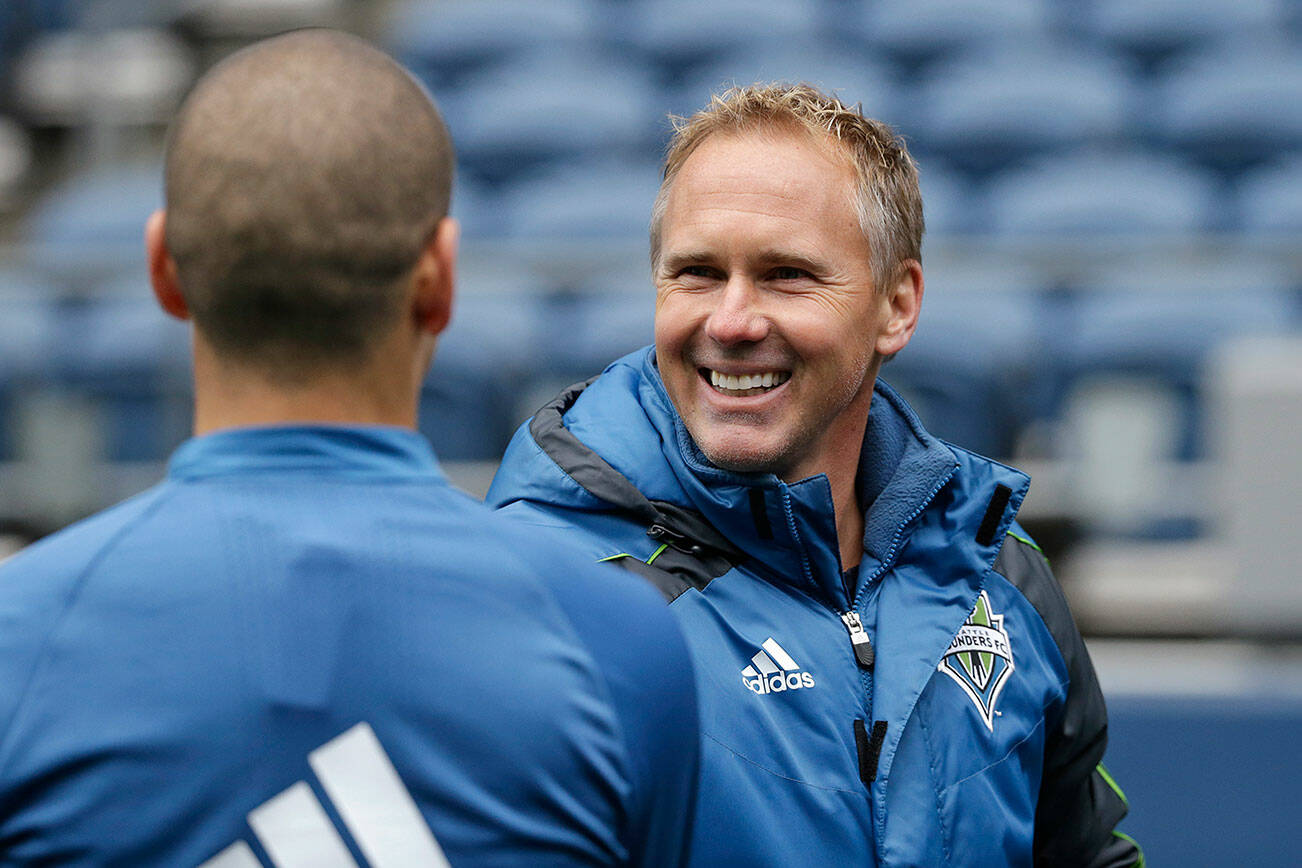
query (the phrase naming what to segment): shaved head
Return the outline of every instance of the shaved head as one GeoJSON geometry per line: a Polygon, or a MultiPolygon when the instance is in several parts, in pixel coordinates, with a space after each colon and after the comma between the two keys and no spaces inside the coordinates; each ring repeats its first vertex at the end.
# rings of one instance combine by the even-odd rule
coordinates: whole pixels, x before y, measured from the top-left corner
{"type": "Polygon", "coordinates": [[[428,94],[393,59],[358,39],[333,31],[305,30],[263,41],[232,55],[206,74],[183,104],[171,132],[166,159],[166,245],[175,262],[180,291],[198,328],[219,354],[292,378],[365,359],[377,341],[402,320],[407,280],[449,205],[453,155],[448,133],[428,94]]]}

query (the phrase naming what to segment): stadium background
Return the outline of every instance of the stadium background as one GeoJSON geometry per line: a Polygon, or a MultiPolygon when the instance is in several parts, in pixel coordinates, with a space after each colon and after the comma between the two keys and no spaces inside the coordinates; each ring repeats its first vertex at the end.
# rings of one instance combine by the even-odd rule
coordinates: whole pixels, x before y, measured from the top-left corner
{"type": "Polygon", "coordinates": [[[160,148],[168,116],[195,76],[223,54],[258,37],[301,25],[335,25],[375,40],[424,79],[444,109],[460,156],[453,210],[465,226],[458,310],[427,385],[422,424],[459,485],[481,494],[511,430],[555,390],[649,340],[652,309],[645,234],[669,112],[689,113],[724,83],[779,79],[817,82],[905,133],[921,164],[928,230],[924,253],[927,293],[917,339],[883,371],[939,435],[1028,469],[1035,479],[1022,518],[1046,547],[1089,639],[1113,713],[1110,767],[1135,804],[1126,825],[1156,865],[1296,865],[1302,842],[1296,782],[1302,775],[1302,534],[1302,97],[1302,2],[1294,0],[462,0],[373,3],[345,0],[7,0],[0,9],[0,555],[150,484],[189,426],[187,332],[154,309],[145,278],[140,229],[160,198],[160,148]]]}

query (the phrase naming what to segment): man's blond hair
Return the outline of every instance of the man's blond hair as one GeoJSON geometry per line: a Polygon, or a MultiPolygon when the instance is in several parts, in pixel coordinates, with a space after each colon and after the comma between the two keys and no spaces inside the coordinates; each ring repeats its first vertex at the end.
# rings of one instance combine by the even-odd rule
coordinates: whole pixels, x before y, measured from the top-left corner
{"type": "Polygon", "coordinates": [[[857,179],[855,202],[861,228],[868,245],[877,290],[885,291],[903,263],[910,259],[920,261],[924,223],[917,168],[902,139],[886,124],[864,116],[859,106],[851,107],[807,84],[757,84],[746,87],[736,87],[712,96],[709,106],[689,117],[670,117],[675,131],[667,149],[662,182],[653,210],[651,224],[651,252],[653,265],[660,255],[662,223],[671,186],[686,160],[705,139],[714,134],[764,132],[786,128],[802,129],[821,140],[826,137],[837,142],[853,166],[857,179]]]}

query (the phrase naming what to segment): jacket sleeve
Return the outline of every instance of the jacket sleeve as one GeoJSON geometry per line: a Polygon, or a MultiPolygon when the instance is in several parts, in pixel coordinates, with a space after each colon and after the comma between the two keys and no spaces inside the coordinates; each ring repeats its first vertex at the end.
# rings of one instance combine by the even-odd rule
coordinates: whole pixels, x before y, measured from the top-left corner
{"type": "Polygon", "coordinates": [[[1101,764],[1107,741],[1107,711],[1092,663],[1063,594],[1043,555],[1028,539],[1009,534],[994,567],[1022,592],[1041,615],[1066,663],[1069,680],[1068,695],[1056,718],[1049,721],[1044,765],[1035,823],[1035,865],[1059,868],[1143,868],[1143,853],[1133,839],[1114,830],[1129,808],[1124,795],[1101,764]]]}
{"type": "Polygon", "coordinates": [[[625,741],[628,782],[621,835],[631,868],[671,868],[688,864],[699,778],[700,726],[693,668],[686,643],[672,615],[657,592],[641,579],[606,566],[579,563],[548,577],[550,587],[601,671],[625,741]]]}

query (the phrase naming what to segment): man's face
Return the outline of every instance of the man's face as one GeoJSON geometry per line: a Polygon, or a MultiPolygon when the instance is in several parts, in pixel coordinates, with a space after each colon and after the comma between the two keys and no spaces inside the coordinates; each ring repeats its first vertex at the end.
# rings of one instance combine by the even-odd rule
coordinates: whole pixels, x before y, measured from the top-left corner
{"type": "Polygon", "coordinates": [[[870,254],[854,208],[855,177],[853,167],[832,140],[819,142],[798,131],[755,133],[710,135],[686,160],[670,190],[661,228],[661,250],[654,277],[657,288],[655,333],[658,364],[669,395],[697,444],[714,464],[732,470],[773,472],[790,482],[827,470],[830,457],[859,454],[878,362],[878,340],[891,306],[874,291],[870,254]]]}

